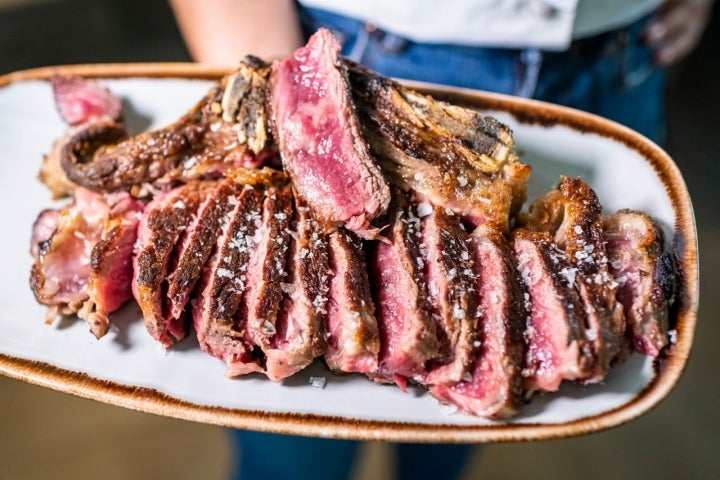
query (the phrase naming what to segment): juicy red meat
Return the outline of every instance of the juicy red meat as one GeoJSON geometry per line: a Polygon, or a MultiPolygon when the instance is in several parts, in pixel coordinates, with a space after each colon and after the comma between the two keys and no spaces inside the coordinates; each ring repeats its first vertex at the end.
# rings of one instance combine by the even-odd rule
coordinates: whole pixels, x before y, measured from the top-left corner
{"type": "Polygon", "coordinates": [[[378,325],[375,315],[364,252],[360,240],[351,233],[341,228],[329,235],[330,266],[333,273],[328,296],[327,338],[327,347],[324,358],[329,368],[335,371],[369,373],[377,370],[380,345],[378,325]]]}
{"type": "Polygon", "coordinates": [[[93,247],[90,260],[91,272],[87,288],[88,299],[78,313],[79,317],[85,319],[91,326],[92,333],[98,338],[107,333],[110,325],[108,315],[119,308],[132,297],[133,259],[133,251],[137,236],[137,229],[145,204],[141,201],[133,198],[126,192],[107,197],[111,202],[108,217],[105,221],[100,241],[93,247]]]}
{"type": "Polygon", "coordinates": [[[87,285],[92,271],[90,258],[93,247],[100,239],[109,210],[109,205],[104,197],[86,189],[77,189],[72,203],[62,209],[56,214],[45,212],[36,220],[33,242],[40,241],[31,249],[38,253],[31,272],[31,286],[38,302],[45,305],[59,307],[59,313],[67,314],[76,313],[87,297],[87,285]]]}
{"type": "Polygon", "coordinates": [[[31,285],[38,301],[49,306],[48,321],[52,320],[56,314],[66,315],[76,313],[90,324],[92,332],[98,339],[108,332],[109,324],[108,314],[115,310],[131,297],[132,259],[133,247],[136,237],[136,226],[144,204],[125,193],[104,196],[83,188],[76,188],[74,202],[59,210],[47,210],[41,213],[34,225],[31,251],[35,259],[31,274],[31,285]]]}
{"type": "Polygon", "coordinates": [[[522,372],[525,349],[523,334],[526,315],[524,296],[515,259],[503,235],[498,232],[480,227],[471,236],[476,267],[479,296],[480,327],[474,361],[469,378],[452,385],[438,385],[430,387],[431,394],[437,398],[455,405],[462,411],[483,417],[506,418],[516,414],[522,402],[523,384],[522,372]]]}
{"type": "Polygon", "coordinates": [[[470,367],[474,351],[473,344],[476,338],[477,316],[477,295],[475,275],[468,237],[460,221],[460,217],[441,207],[436,207],[433,211],[422,219],[422,249],[424,253],[424,269],[433,316],[437,321],[439,338],[441,342],[440,355],[433,361],[428,374],[424,382],[430,384],[451,384],[460,381],[465,375],[470,367]]]}
{"type": "Polygon", "coordinates": [[[643,354],[656,357],[668,343],[669,315],[669,308],[673,301],[676,274],[672,257],[664,251],[664,236],[662,230],[653,219],[643,212],[628,210],[622,210],[605,218],[603,234],[607,244],[607,254],[609,259],[610,271],[620,286],[617,295],[618,300],[623,306],[627,321],[627,335],[634,350],[643,354]]]}
{"type": "Polygon", "coordinates": [[[563,380],[576,380],[590,377],[594,368],[594,358],[591,345],[585,329],[585,312],[583,303],[571,273],[573,266],[564,253],[558,249],[548,232],[531,232],[521,228],[513,232],[513,248],[518,260],[518,267],[528,293],[530,316],[525,334],[527,345],[524,374],[527,378],[527,388],[529,392],[537,390],[556,391],[563,380]]]}
{"type": "MultiPolygon", "coordinates": [[[[206,264],[199,283],[197,296],[193,301],[193,320],[199,343],[203,351],[225,362],[229,366],[241,364],[245,366],[245,372],[254,371],[261,371],[261,367],[253,361],[253,349],[244,338],[245,319],[235,318],[248,283],[248,265],[251,252],[255,249],[257,231],[261,224],[264,190],[257,188],[245,187],[235,200],[229,199],[232,208],[219,231],[216,249],[206,264]]],[[[235,374],[230,370],[229,375],[235,374]]]]}
{"type": "Polygon", "coordinates": [[[324,327],[327,309],[330,273],[326,239],[319,225],[309,214],[307,208],[297,208],[293,227],[294,231],[288,261],[288,276],[281,307],[275,327],[276,333],[270,340],[269,347],[265,349],[266,359],[266,373],[270,379],[277,381],[290,376],[304,368],[325,351],[326,344],[324,327]]]}
{"type": "Polygon", "coordinates": [[[370,155],[368,147],[360,132],[355,112],[350,97],[346,70],[339,58],[340,45],[328,30],[321,29],[311,37],[307,45],[299,49],[290,57],[276,64],[271,75],[269,96],[275,136],[281,154],[284,167],[291,177],[296,192],[321,220],[341,224],[354,231],[364,231],[369,229],[371,221],[387,208],[390,198],[389,187],[378,166],[370,155]]]}
{"type": "Polygon", "coordinates": [[[52,75],[51,80],[56,106],[63,120],[69,124],[75,126],[102,117],[106,117],[117,120],[122,117],[122,103],[120,98],[111,93],[107,88],[101,86],[95,81],[76,76],[62,75],[52,75]]]}
{"type": "Polygon", "coordinates": [[[566,273],[572,277],[583,302],[587,331],[595,359],[595,371],[582,381],[589,383],[601,381],[613,362],[619,362],[627,356],[624,339],[625,321],[622,307],[616,300],[617,284],[608,271],[608,262],[602,230],[601,212],[602,208],[596,195],[590,186],[578,178],[563,176],[558,187],[535,201],[530,207],[527,222],[528,227],[536,230],[547,231],[552,235],[558,247],[565,252],[571,264],[566,273]]]}
{"type": "Polygon", "coordinates": [[[439,354],[439,342],[437,336],[437,325],[430,313],[423,271],[423,262],[419,247],[419,218],[402,209],[395,217],[395,221],[387,235],[387,241],[377,241],[371,260],[371,266],[376,295],[377,314],[381,341],[378,373],[372,377],[380,381],[393,381],[403,386],[407,377],[420,381],[427,372],[426,364],[439,354]]]}
{"type": "Polygon", "coordinates": [[[213,188],[214,182],[192,182],[155,197],[148,205],[138,227],[138,240],[134,265],[133,294],[141,308],[147,329],[151,336],[167,347],[186,336],[187,326],[184,318],[174,319],[169,315],[167,303],[167,279],[173,268],[174,254],[177,245],[182,243],[183,233],[190,224],[200,205],[213,188]]]}
{"type": "Polygon", "coordinates": [[[168,297],[170,304],[169,316],[173,319],[179,319],[183,312],[192,292],[200,277],[203,269],[214,248],[221,223],[237,201],[236,196],[242,187],[229,180],[219,181],[214,189],[200,206],[197,213],[185,233],[185,238],[181,249],[178,254],[177,265],[172,273],[168,277],[168,297]]]}
{"type": "MultiPolygon", "coordinates": [[[[281,306],[283,284],[286,280],[287,268],[287,254],[290,242],[289,228],[292,217],[292,193],[289,186],[272,186],[267,190],[263,205],[260,225],[256,231],[247,269],[247,288],[243,296],[237,316],[237,321],[244,322],[245,341],[263,351],[268,350],[272,336],[277,332],[276,324],[281,306]]],[[[241,361],[230,366],[229,372],[239,374],[245,373],[246,367],[241,361]]],[[[253,363],[259,361],[254,358],[253,363]]]]}

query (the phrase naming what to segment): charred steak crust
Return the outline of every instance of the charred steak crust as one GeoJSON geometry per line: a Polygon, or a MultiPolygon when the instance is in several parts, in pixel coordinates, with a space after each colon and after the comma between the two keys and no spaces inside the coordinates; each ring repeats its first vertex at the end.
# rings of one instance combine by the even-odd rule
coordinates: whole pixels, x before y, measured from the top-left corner
{"type": "Polygon", "coordinates": [[[133,259],[133,251],[137,236],[137,229],[144,207],[144,203],[125,194],[118,194],[113,198],[100,240],[93,247],[90,258],[91,272],[87,287],[88,299],[77,314],[91,325],[91,331],[98,339],[106,334],[110,326],[109,314],[116,310],[132,297],[133,259]]]}
{"type": "Polygon", "coordinates": [[[146,327],[151,335],[167,348],[187,334],[187,328],[182,319],[176,320],[168,319],[166,304],[167,285],[166,281],[172,267],[173,253],[184,231],[191,222],[199,206],[207,195],[211,193],[215,182],[192,182],[177,188],[160,197],[156,197],[148,206],[138,229],[139,245],[136,253],[134,294],[143,313],[146,327]]]}
{"type": "Polygon", "coordinates": [[[250,276],[247,270],[251,252],[255,247],[256,232],[261,225],[262,207],[264,196],[264,189],[260,187],[245,187],[232,203],[234,207],[228,214],[223,223],[214,253],[207,263],[202,275],[197,297],[193,301],[193,320],[199,343],[203,351],[230,364],[240,361],[248,361],[252,347],[247,345],[244,339],[245,322],[235,318],[250,276]]]}
{"type": "Polygon", "coordinates": [[[371,256],[371,281],[375,289],[375,300],[381,343],[378,372],[370,377],[379,382],[394,382],[404,388],[407,377],[420,382],[427,371],[426,364],[438,355],[440,346],[437,334],[437,324],[431,314],[424,274],[424,264],[420,250],[421,235],[420,220],[408,205],[408,199],[398,193],[394,197],[396,204],[391,207],[390,215],[395,220],[390,226],[386,241],[375,241],[371,256]]]}
{"type": "Polygon", "coordinates": [[[168,290],[167,294],[170,304],[170,316],[175,319],[180,317],[201,275],[203,269],[213,250],[216,240],[218,231],[233,205],[231,198],[238,194],[242,187],[229,180],[219,181],[214,189],[200,206],[191,225],[185,233],[186,239],[184,247],[179,253],[176,267],[168,277],[168,290]]]}
{"type": "Polygon", "coordinates": [[[367,144],[361,133],[349,90],[346,68],[339,58],[340,45],[328,30],[321,29],[309,39],[308,45],[297,50],[294,55],[274,65],[270,80],[269,99],[272,115],[272,130],[280,151],[284,168],[289,174],[298,195],[313,211],[318,220],[332,224],[345,225],[348,229],[358,232],[369,231],[371,221],[386,210],[390,200],[389,185],[371,154],[367,144]]]}
{"type": "Polygon", "coordinates": [[[596,360],[595,372],[585,382],[597,382],[604,378],[613,361],[619,361],[626,356],[624,343],[625,319],[621,306],[616,300],[617,283],[609,272],[601,217],[602,207],[594,191],[584,182],[578,178],[563,176],[557,189],[536,200],[530,207],[527,222],[529,227],[550,232],[559,248],[565,251],[573,266],[568,272],[573,277],[584,303],[588,336],[591,342],[596,360]]]}
{"type": "Polygon", "coordinates": [[[655,357],[668,345],[669,315],[670,308],[673,303],[675,286],[678,279],[672,255],[665,251],[665,241],[663,232],[659,225],[647,214],[636,210],[625,209],[603,218],[604,236],[607,243],[610,270],[619,284],[617,299],[624,309],[627,321],[627,337],[633,349],[638,352],[655,357]]]}
{"type": "Polygon", "coordinates": [[[249,280],[247,289],[244,295],[240,313],[246,322],[246,337],[249,342],[264,349],[268,347],[271,337],[276,333],[276,324],[283,294],[282,286],[287,274],[287,261],[290,239],[289,231],[293,213],[292,190],[288,184],[280,186],[272,186],[267,190],[263,205],[261,226],[256,234],[256,243],[251,255],[248,267],[249,280]]]}
{"type": "Polygon", "coordinates": [[[333,371],[369,373],[377,370],[380,341],[377,318],[374,313],[375,308],[373,302],[364,249],[359,238],[345,229],[339,229],[330,234],[328,239],[330,268],[332,275],[328,297],[327,334],[327,347],[324,357],[326,364],[333,371]]]}
{"type": "Polygon", "coordinates": [[[172,186],[196,179],[221,177],[230,167],[257,166],[267,142],[264,82],[270,70],[253,60],[246,59],[234,75],[226,77],[211,89],[204,98],[176,122],[164,128],[127,138],[127,134],[120,126],[109,126],[83,130],[70,140],[62,151],[61,164],[70,181],[97,191],[133,190],[135,194],[144,193],[145,184],[150,183],[156,186],[172,186]],[[239,78],[248,78],[251,86],[247,95],[239,96],[229,93],[224,104],[231,109],[225,116],[230,122],[223,119],[223,99],[229,80],[231,91],[239,78]],[[249,115],[240,125],[234,122],[238,112],[249,115]]]}
{"type": "Polygon", "coordinates": [[[437,332],[441,345],[440,354],[429,366],[430,370],[425,380],[429,384],[450,384],[459,382],[468,372],[474,355],[477,325],[477,291],[473,260],[469,246],[469,239],[458,216],[441,207],[436,207],[431,213],[422,219],[422,246],[424,261],[424,270],[432,312],[438,326],[437,332]]]}
{"type": "Polygon", "coordinates": [[[512,134],[507,126],[473,110],[451,105],[417,93],[347,60],[349,76],[362,127],[372,151],[393,185],[404,190],[413,189],[434,203],[453,210],[475,225],[490,222],[506,232],[511,217],[516,214],[526,197],[525,186],[531,168],[517,162],[512,134]]]}
{"type": "Polygon", "coordinates": [[[269,378],[276,381],[289,377],[308,365],[326,350],[325,321],[326,317],[330,275],[327,241],[318,222],[312,218],[308,207],[298,206],[295,212],[292,240],[288,258],[288,276],[281,307],[275,327],[275,334],[270,340],[270,347],[264,349],[266,356],[266,372],[269,378]]]}
{"type": "Polygon", "coordinates": [[[430,388],[431,394],[442,401],[450,402],[463,411],[474,415],[499,419],[511,417],[518,412],[522,404],[524,380],[522,374],[525,351],[523,334],[528,313],[525,306],[524,291],[514,255],[503,233],[479,226],[471,235],[479,296],[479,327],[476,353],[469,377],[453,385],[435,385],[430,388]]]}
{"type": "Polygon", "coordinates": [[[528,294],[528,308],[530,313],[525,333],[527,345],[524,374],[528,393],[538,390],[556,391],[563,380],[577,380],[589,377],[596,365],[591,343],[587,338],[585,316],[585,307],[572,274],[573,266],[564,252],[557,247],[548,232],[534,232],[521,228],[513,232],[512,243],[518,262],[518,267],[528,294]]]}

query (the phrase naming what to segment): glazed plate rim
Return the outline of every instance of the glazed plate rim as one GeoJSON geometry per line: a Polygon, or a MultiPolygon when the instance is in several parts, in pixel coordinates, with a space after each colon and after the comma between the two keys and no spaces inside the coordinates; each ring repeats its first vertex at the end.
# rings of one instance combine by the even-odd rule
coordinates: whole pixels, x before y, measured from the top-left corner
{"type": "MultiPolygon", "coordinates": [[[[403,82],[412,87],[439,98],[489,111],[505,112],[518,124],[550,128],[560,125],[580,134],[588,133],[605,137],[642,156],[655,173],[665,189],[674,213],[673,239],[683,278],[682,294],[676,320],[677,340],[666,357],[655,364],[653,377],[641,392],[619,407],[566,422],[554,423],[523,422],[519,423],[495,422],[479,425],[411,422],[361,418],[326,414],[283,412],[210,406],[174,397],[151,387],[140,387],[96,377],[51,363],[4,353],[0,343],[0,373],[6,376],[80,397],[139,411],[208,424],[276,433],[368,440],[464,443],[551,439],[585,434],[621,425],[649,411],[670,393],[682,374],[691,350],[697,315],[699,285],[696,229],[690,198],[684,181],[675,163],[661,148],[636,132],[603,118],[556,105],[491,93],[413,82],[403,82]]],[[[223,69],[187,63],[152,63],[148,64],[105,64],[53,66],[21,71],[0,76],[0,90],[17,83],[49,79],[55,73],[71,74],[104,79],[157,78],[215,80],[228,72],[223,69]]]]}

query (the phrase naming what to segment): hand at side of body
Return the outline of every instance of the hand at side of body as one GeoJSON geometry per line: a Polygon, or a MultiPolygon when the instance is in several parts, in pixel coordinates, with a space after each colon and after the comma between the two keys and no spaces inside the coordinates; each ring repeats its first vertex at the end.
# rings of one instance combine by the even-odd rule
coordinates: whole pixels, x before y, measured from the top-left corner
{"type": "Polygon", "coordinates": [[[690,53],[698,44],[706,27],[711,15],[713,0],[665,0],[648,26],[646,33],[647,43],[656,50],[656,60],[660,65],[667,66],[677,63],[690,53]]]}

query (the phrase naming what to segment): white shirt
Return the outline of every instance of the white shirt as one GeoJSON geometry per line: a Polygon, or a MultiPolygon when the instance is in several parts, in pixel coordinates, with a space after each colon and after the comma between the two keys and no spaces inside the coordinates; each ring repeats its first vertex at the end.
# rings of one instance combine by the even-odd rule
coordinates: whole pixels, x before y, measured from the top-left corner
{"type": "Polygon", "coordinates": [[[419,42],[466,45],[526,48],[530,47],[548,50],[561,50],[567,48],[573,39],[580,38],[627,25],[652,11],[663,0],[299,0],[304,6],[323,9],[371,23],[382,29],[419,42]]]}

